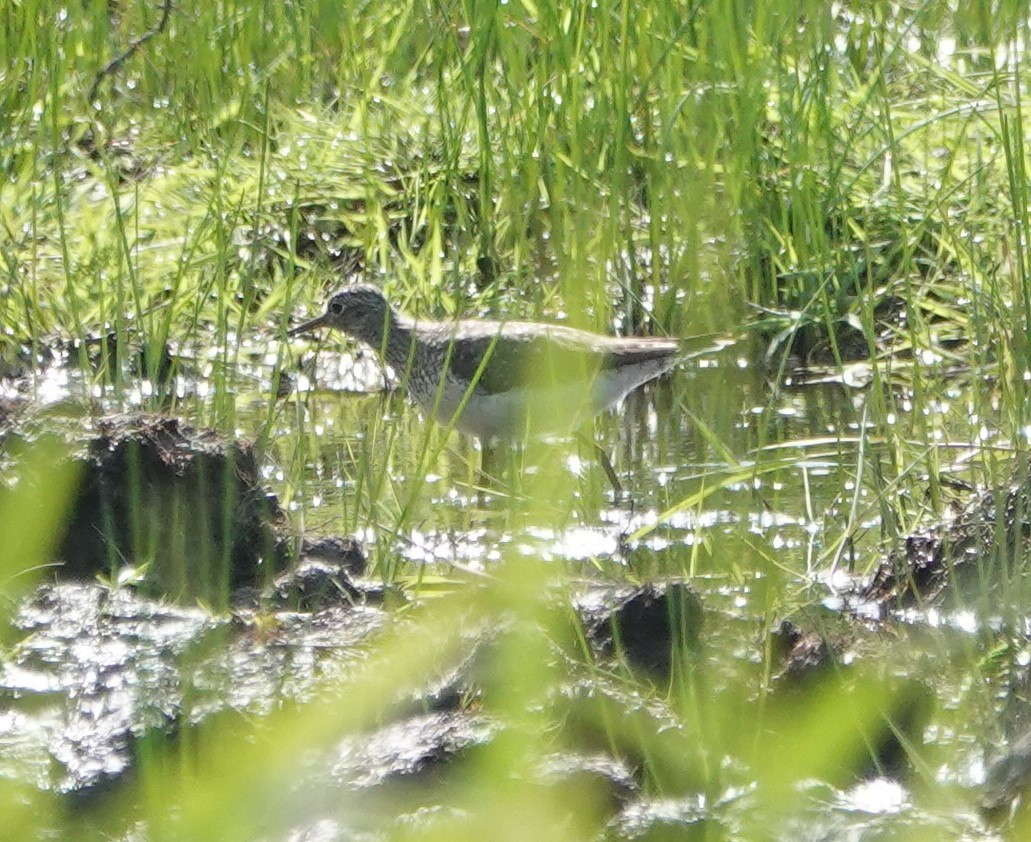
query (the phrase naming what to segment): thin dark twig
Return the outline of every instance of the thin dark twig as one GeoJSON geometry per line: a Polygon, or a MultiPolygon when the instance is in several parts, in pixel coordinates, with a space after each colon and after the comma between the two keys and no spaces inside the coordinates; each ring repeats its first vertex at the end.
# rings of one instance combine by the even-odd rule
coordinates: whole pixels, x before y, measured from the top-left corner
{"type": "Polygon", "coordinates": [[[119,55],[113,58],[98,74],[89,92],[88,99],[90,103],[94,102],[100,85],[105,78],[115,72],[147,42],[164,31],[169,20],[172,7],[172,0],[163,0],[161,7],[161,16],[155,26],[130,42],[127,48],[119,55]]]}

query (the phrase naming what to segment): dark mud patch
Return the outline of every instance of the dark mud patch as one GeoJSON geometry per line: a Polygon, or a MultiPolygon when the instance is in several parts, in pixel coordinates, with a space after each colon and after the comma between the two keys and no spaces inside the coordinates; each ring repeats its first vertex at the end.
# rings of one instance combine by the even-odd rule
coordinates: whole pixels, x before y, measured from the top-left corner
{"type": "Polygon", "coordinates": [[[147,589],[175,599],[203,599],[217,605],[226,605],[231,591],[242,586],[267,584],[284,564],[289,552],[277,530],[285,520],[276,499],[264,486],[254,450],[248,443],[231,440],[214,431],[196,429],[173,418],[154,416],[121,416],[101,420],[82,460],[82,478],[64,534],[58,544],[57,555],[62,564],[59,575],[81,578],[112,574],[127,564],[144,568],[147,589]]]}
{"type": "Polygon", "coordinates": [[[383,585],[366,583],[357,586],[352,580],[363,575],[367,568],[367,558],[360,542],[350,537],[330,537],[311,539],[304,537],[300,543],[300,556],[297,562],[275,576],[268,587],[248,585],[234,589],[231,594],[231,606],[236,612],[257,611],[266,609],[314,612],[336,606],[381,601],[386,589],[383,585]]]}
{"type": "Polygon", "coordinates": [[[965,507],[943,522],[926,527],[908,536],[890,552],[858,594],[860,600],[880,606],[882,610],[907,607],[927,602],[949,602],[956,607],[970,607],[980,602],[986,608],[997,609],[1000,604],[994,598],[1025,578],[1031,550],[1031,484],[1025,482],[1007,489],[982,491],[965,507]]]}
{"type": "Polygon", "coordinates": [[[797,684],[804,684],[821,675],[834,663],[836,654],[824,634],[815,630],[805,630],[791,620],[783,620],[772,638],[772,649],[776,660],[781,666],[775,678],[782,683],[797,684]]]}
{"type": "Polygon", "coordinates": [[[625,588],[613,590],[592,589],[578,601],[577,608],[583,620],[586,639],[602,658],[620,657],[633,669],[659,680],[668,679],[673,671],[677,654],[697,652],[702,624],[702,604],[697,594],[685,583],[647,584],[638,588],[625,588]]]}
{"type": "MultiPolygon", "coordinates": [[[[757,702],[722,687],[700,663],[705,654],[700,598],[686,584],[675,582],[634,587],[588,584],[571,604],[556,598],[553,610],[578,622],[573,647],[553,641],[552,683],[541,697],[543,719],[557,724],[541,743],[546,750],[524,766],[499,764],[498,757],[527,738],[521,727],[494,712],[497,693],[507,692],[496,654],[513,628],[502,616],[468,623],[468,647],[441,664],[435,678],[414,679],[394,697],[384,699],[375,723],[356,733],[343,733],[310,751],[290,786],[306,806],[293,831],[332,829],[327,838],[350,839],[384,830],[384,817],[396,816],[397,828],[434,829],[435,817],[477,807],[453,799],[464,783],[488,769],[520,786],[539,787],[543,798],[595,805],[590,827],[602,838],[669,833],[672,839],[721,822],[711,775],[711,747],[680,719],[675,687],[717,697],[712,709],[732,708],[724,727],[758,714],[757,702]],[[655,786],[670,799],[662,803],[651,797],[655,786]]],[[[0,666],[0,772],[64,795],[60,803],[82,810],[83,821],[93,821],[119,793],[131,792],[136,771],[155,746],[176,764],[205,739],[227,739],[220,722],[241,722],[240,739],[247,739],[248,721],[285,706],[338,693],[339,681],[361,673],[383,627],[405,623],[405,612],[388,613],[381,586],[363,582],[347,566],[359,562],[359,547],[338,539],[257,593],[254,603],[231,617],[149,599],[133,589],[69,583],[43,586],[22,608],[17,625],[25,635],[0,666]]],[[[840,771],[842,782],[895,768],[886,736],[900,732],[896,745],[918,745],[925,719],[906,721],[906,693],[898,693],[881,724],[867,732],[872,755],[840,771]]],[[[747,776],[739,759],[754,750],[752,730],[740,726],[741,746],[729,742],[724,791],[747,793],[747,776]]],[[[787,693],[778,699],[792,723],[804,719],[811,696],[787,693]]],[[[822,673],[846,694],[862,677],[832,668],[822,673]]],[[[703,628],[715,632],[726,618],[711,607],[703,628]]],[[[811,637],[797,627],[786,636],[797,643],[811,637]]]]}
{"type": "MultiPolygon", "coordinates": [[[[70,796],[75,805],[86,805],[118,789],[132,774],[142,742],[163,734],[174,742],[224,713],[265,714],[289,702],[311,698],[328,679],[343,678],[366,661],[368,645],[387,621],[377,586],[349,579],[344,597],[324,601],[317,609],[276,608],[284,576],[265,591],[261,607],[228,617],[193,608],[154,600],[133,589],[81,583],[45,585],[21,607],[15,625],[24,635],[0,666],[0,773],[70,796]]],[[[315,774],[347,789],[377,789],[392,793],[439,779],[493,739],[501,726],[484,711],[479,683],[499,630],[470,628],[470,651],[438,678],[383,706],[384,724],[378,731],[346,737],[315,774]]],[[[605,786],[615,805],[641,786],[600,732],[596,739],[576,740],[569,753],[557,753],[545,768],[526,772],[544,785],[605,786]]],[[[556,699],[583,694],[584,704],[595,705],[600,695],[624,712],[640,705],[614,684],[606,692],[593,684],[592,669],[582,662],[573,671],[586,673],[564,689],[558,684],[556,699]]],[[[641,588],[642,602],[667,617],[665,589],[641,588]]],[[[641,725],[659,740],[666,721],[642,713],[641,725]]],[[[599,623],[601,610],[596,608],[585,622],[599,623]]],[[[644,617],[648,629],[661,621],[644,617]]],[[[635,601],[623,598],[613,611],[635,601]]],[[[595,604],[612,598],[608,590],[595,604]]],[[[619,626],[629,632],[625,616],[619,626]]]]}
{"type": "Polygon", "coordinates": [[[225,711],[265,714],[287,701],[306,698],[328,672],[339,671],[361,657],[362,645],[383,625],[385,614],[367,605],[340,605],[312,614],[285,612],[247,619],[215,616],[203,610],[155,601],[127,588],[113,590],[98,584],[46,585],[22,607],[15,623],[25,635],[0,666],[0,774],[34,782],[44,788],[72,795],[76,803],[87,802],[114,788],[134,768],[139,740],[161,733],[176,737],[225,711]]]}

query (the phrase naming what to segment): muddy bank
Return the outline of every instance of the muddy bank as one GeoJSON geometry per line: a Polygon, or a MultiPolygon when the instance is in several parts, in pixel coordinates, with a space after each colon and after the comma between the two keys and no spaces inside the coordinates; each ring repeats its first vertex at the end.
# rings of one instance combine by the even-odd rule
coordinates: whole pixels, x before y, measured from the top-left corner
{"type": "MultiPolygon", "coordinates": [[[[138,416],[99,427],[80,457],[89,476],[74,503],[78,535],[97,529],[90,552],[61,545],[103,566],[66,564],[57,583],[44,586],[20,611],[20,641],[4,661],[0,685],[0,744],[10,778],[33,780],[88,816],[103,811],[110,797],[129,790],[140,760],[156,743],[178,763],[226,717],[246,727],[249,719],[332,691],[334,677],[347,678],[375,651],[381,630],[404,623],[427,600],[397,587],[387,600],[384,585],[364,579],[366,560],[359,544],[345,537],[302,542],[285,530],[281,511],[263,488],[253,450],[173,421],[138,416]],[[95,582],[95,574],[146,556],[139,588],[113,588],[95,582]],[[207,546],[218,550],[215,580],[185,565],[207,546]],[[201,579],[208,606],[225,597],[228,610],[199,610],[193,577],[201,579]],[[125,489],[145,477],[144,507],[125,489]],[[131,525],[154,521],[157,538],[131,525]],[[302,559],[289,564],[297,545],[302,559]]],[[[545,792],[595,792],[600,809],[592,828],[600,835],[676,834],[703,827],[731,833],[713,806],[712,792],[738,790],[747,801],[756,741],[773,756],[796,752],[793,735],[827,696],[861,707],[870,673],[855,663],[883,658],[886,648],[864,650],[802,622],[782,628],[783,648],[761,690],[742,694],[737,662],[760,661],[776,644],[759,637],[756,624],[730,646],[712,643],[739,617],[713,609],[714,589],[703,599],[687,582],[611,583],[583,580],[548,606],[561,615],[541,705],[555,723],[553,756],[514,775],[545,792]],[[685,726],[685,699],[700,699],[697,730],[685,726]],[[705,742],[709,729],[724,733],[718,757],[705,742]],[[658,781],[667,801],[647,797],[658,781]]],[[[431,827],[435,811],[464,807],[449,801],[455,781],[477,773],[496,746],[523,738],[500,711],[506,676],[496,674],[510,618],[500,616],[469,630],[468,647],[435,677],[382,702],[378,720],[366,732],[342,735],[311,757],[293,785],[301,795],[315,782],[325,797],[298,826],[336,829],[327,838],[347,839],[382,828],[383,816],[398,816],[398,827],[431,827]],[[362,821],[353,804],[372,805],[362,821]]],[[[875,677],[884,691],[881,708],[840,737],[864,748],[819,770],[829,786],[844,788],[867,776],[906,776],[934,708],[926,685],[875,677]]],[[[488,587],[475,581],[455,583],[454,588],[488,587]]],[[[843,610],[838,619],[847,626],[854,619],[843,610]]]]}
{"type": "MultiPolygon", "coordinates": [[[[312,579],[308,561],[281,577],[261,595],[260,602],[225,616],[154,600],[132,589],[73,583],[46,585],[21,608],[16,622],[23,636],[0,670],[0,743],[3,775],[40,781],[81,809],[100,803],[132,778],[143,739],[153,744],[156,734],[172,747],[216,716],[265,714],[287,702],[310,698],[332,676],[343,676],[362,663],[392,615],[381,606],[379,585],[347,576],[347,588],[339,589],[343,568],[337,567],[324,597],[301,606],[291,596],[312,579]]],[[[380,731],[346,737],[312,768],[318,778],[349,790],[376,790],[388,798],[427,785],[423,798],[435,799],[433,780],[445,780],[481,746],[496,738],[504,726],[480,703],[480,678],[490,666],[498,629],[473,629],[469,653],[433,682],[414,686],[382,709],[387,722],[380,731]]],[[[594,678],[592,662],[625,665],[654,681],[656,663],[669,664],[678,651],[670,634],[645,647],[639,640],[630,651],[599,638],[584,661],[572,662],[566,688],[556,685],[556,701],[571,694],[592,707],[600,700],[630,710],[638,706],[625,689],[594,678]]],[[[588,613],[566,606],[586,629],[618,629],[627,639],[635,636],[635,626],[650,630],[668,623],[671,605],[666,588],[650,585],[633,592],[602,587],[585,592],[578,601],[593,606],[588,613]],[[627,604],[636,606],[632,617],[624,611],[627,604]]],[[[580,732],[577,752],[559,753],[541,769],[526,771],[544,784],[611,786],[612,805],[624,803],[641,785],[603,742],[580,732]]],[[[647,715],[641,722],[658,739],[664,721],[647,715]]],[[[686,590],[680,584],[671,589],[677,601],[685,599],[686,590]]],[[[685,603],[702,610],[695,596],[685,603]]]]}
{"type": "MultiPolygon", "coordinates": [[[[198,429],[175,418],[151,415],[120,415],[99,419],[86,429],[65,430],[65,461],[79,479],[58,535],[52,536],[53,558],[29,561],[48,562],[47,574],[54,580],[90,580],[99,575],[115,582],[129,566],[138,573],[133,578],[149,594],[186,602],[199,599],[216,606],[227,606],[231,592],[242,587],[266,587],[295,554],[299,542],[289,534],[284,513],[262,479],[257,455],[251,443],[230,439],[213,430],[198,429]]],[[[19,426],[17,413],[7,412],[4,417],[12,421],[5,435],[18,442],[32,441],[37,431],[19,426]]],[[[46,483],[46,476],[28,477],[25,481],[46,483]]],[[[4,488],[0,495],[17,494],[17,489],[4,488]]]]}
{"type": "Polygon", "coordinates": [[[963,508],[955,507],[942,522],[922,527],[894,547],[857,594],[861,601],[880,606],[882,611],[925,603],[994,611],[1005,608],[996,598],[1024,578],[1031,552],[1031,480],[1001,489],[979,491],[963,508]]]}
{"type": "MultiPolygon", "coordinates": [[[[277,499],[264,488],[254,447],[170,418],[138,415],[105,418],[67,448],[81,475],[46,583],[20,606],[13,624],[19,639],[0,665],[0,773],[60,794],[69,810],[99,810],[133,781],[140,757],[156,750],[173,754],[201,739],[214,722],[263,714],[321,693],[334,676],[344,677],[367,658],[379,632],[397,620],[384,601],[385,585],[364,578],[368,561],[360,544],[349,537],[301,538],[290,533],[277,499]],[[129,566],[139,571],[130,588],[114,586],[129,566]]],[[[483,707],[481,685],[505,622],[471,630],[468,651],[431,682],[406,689],[396,700],[384,700],[382,729],[344,738],[311,767],[312,779],[335,788],[430,806],[442,798],[439,787],[504,732],[504,724],[483,707]]],[[[569,649],[555,658],[572,658],[568,688],[556,686],[556,698],[586,692],[597,663],[661,685],[678,673],[679,659],[697,646],[702,624],[702,602],[690,587],[676,583],[638,587],[586,586],[573,603],[554,606],[572,618],[586,650],[569,649]]],[[[592,738],[524,773],[544,787],[603,787],[614,811],[642,787],[620,757],[592,738]]],[[[634,706],[631,698],[604,692],[612,704],[634,706]]],[[[402,607],[411,601],[402,595],[390,603],[402,607]]]]}

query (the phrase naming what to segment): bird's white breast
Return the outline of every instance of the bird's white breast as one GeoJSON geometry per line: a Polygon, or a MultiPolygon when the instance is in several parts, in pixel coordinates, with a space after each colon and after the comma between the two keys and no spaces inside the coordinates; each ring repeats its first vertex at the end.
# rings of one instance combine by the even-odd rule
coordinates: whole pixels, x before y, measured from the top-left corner
{"type": "Polygon", "coordinates": [[[614,406],[631,391],[670,367],[669,360],[654,360],[643,363],[601,372],[591,381],[578,381],[562,384],[527,384],[493,395],[470,389],[468,385],[447,376],[434,390],[427,390],[416,396],[423,409],[441,424],[452,425],[461,432],[484,439],[520,436],[528,432],[535,434],[569,434],[596,413],[614,406]]]}

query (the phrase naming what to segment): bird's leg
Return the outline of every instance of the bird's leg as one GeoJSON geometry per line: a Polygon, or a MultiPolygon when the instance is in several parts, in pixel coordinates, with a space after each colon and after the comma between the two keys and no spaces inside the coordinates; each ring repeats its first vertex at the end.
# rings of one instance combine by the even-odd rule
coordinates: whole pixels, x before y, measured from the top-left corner
{"type": "Polygon", "coordinates": [[[593,449],[600,465],[611,485],[614,493],[615,503],[621,502],[624,497],[624,490],[610,458],[606,451],[598,444],[587,437],[584,433],[581,432],[576,434],[581,442],[593,449]]]}
{"type": "Polygon", "coordinates": [[[481,455],[480,466],[477,477],[478,495],[478,503],[482,508],[487,504],[487,495],[497,491],[503,484],[501,477],[504,475],[505,459],[507,448],[504,443],[492,438],[480,438],[481,455]]]}
{"type": "Polygon", "coordinates": [[[488,487],[493,484],[498,454],[496,443],[489,439],[480,439],[481,456],[478,482],[481,487],[488,487]]]}
{"type": "Polygon", "coordinates": [[[484,492],[499,493],[509,499],[520,494],[522,471],[524,456],[522,444],[517,441],[491,439],[487,440],[481,439],[481,464],[477,482],[481,491],[481,504],[484,492]]]}

